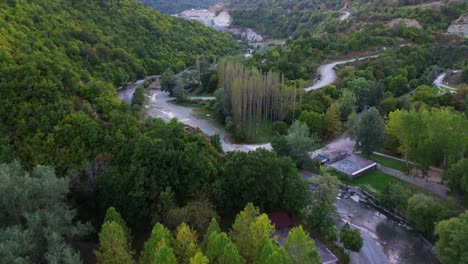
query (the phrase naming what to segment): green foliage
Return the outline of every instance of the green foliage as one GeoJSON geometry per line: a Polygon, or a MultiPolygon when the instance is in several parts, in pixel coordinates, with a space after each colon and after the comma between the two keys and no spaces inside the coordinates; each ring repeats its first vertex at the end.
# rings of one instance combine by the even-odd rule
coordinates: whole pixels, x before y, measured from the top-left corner
{"type": "Polygon", "coordinates": [[[124,220],[121,216],[119,212],[113,207],[109,207],[106,212],[103,223],[114,222],[118,224],[124,232],[126,240],[130,242],[128,243],[131,243],[132,239],[130,231],[126,224],[124,220]]]}
{"type": "Polygon", "coordinates": [[[327,137],[330,138],[334,138],[339,135],[342,129],[342,126],[338,110],[336,103],[334,103],[330,105],[330,106],[327,110],[325,115],[326,127],[327,137]]]}
{"type": "Polygon", "coordinates": [[[278,155],[280,157],[285,157],[289,156],[290,150],[291,152],[288,142],[287,138],[284,136],[275,136],[272,140],[271,144],[273,149],[278,155]]]}
{"type": "Polygon", "coordinates": [[[316,186],[316,190],[311,194],[311,206],[310,211],[307,217],[307,223],[311,229],[325,236],[330,240],[336,240],[336,232],[334,228],[334,224],[333,215],[336,214],[333,204],[339,189],[339,185],[340,181],[335,177],[325,173],[322,177],[314,178],[312,183],[316,186]]]}
{"type": "Polygon", "coordinates": [[[227,160],[224,167],[224,172],[219,181],[219,189],[217,188],[213,191],[218,204],[218,208],[222,208],[225,212],[230,213],[238,211],[248,203],[253,202],[259,206],[263,210],[268,210],[280,208],[287,210],[295,214],[304,208],[306,204],[307,184],[300,178],[299,174],[292,161],[288,158],[278,158],[276,153],[262,149],[258,150],[246,153],[242,152],[232,152],[228,153],[227,160]]]}
{"type": "Polygon", "coordinates": [[[397,139],[400,145],[399,150],[406,159],[417,163],[422,166],[423,170],[427,169],[430,165],[437,164],[444,166],[449,166],[457,161],[460,154],[465,151],[467,142],[465,133],[463,131],[468,131],[468,121],[464,115],[445,109],[438,109],[434,108],[430,112],[424,109],[417,111],[413,110],[409,111],[401,110],[397,110],[389,114],[389,119],[386,126],[386,131],[388,135],[397,139]],[[418,130],[418,134],[413,132],[418,130]]]}
{"type": "Polygon", "coordinates": [[[272,235],[275,229],[268,218],[267,214],[260,214],[259,208],[254,207],[253,203],[248,203],[244,209],[237,216],[230,232],[230,236],[244,258],[249,262],[253,262],[256,258],[256,254],[263,239],[268,238],[272,235]]]}
{"type": "Polygon", "coordinates": [[[172,249],[167,245],[165,241],[162,241],[158,247],[156,252],[155,253],[154,261],[150,263],[155,264],[163,263],[168,264],[176,264],[178,263],[175,255],[172,249]]]}
{"type": "Polygon", "coordinates": [[[139,264],[151,264],[162,263],[160,262],[156,262],[156,259],[161,259],[159,258],[168,259],[174,259],[175,264],[175,256],[171,248],[172,244],[172,236],[169,230],[162,225],[158,223],[155,224],[149,237],[147,241],[145,242],[144,247],[140,255],[139,264]],[[174,257],[172,258],[171,255],[174,257]]]}
{"type": "Polygon", "coordinates": [[[346,249],[356,252],[360,251],[363,245],[363,240],[360,234],[359,230],[355,230],[350,228],[349,224],[346,224],[341,231],[340,236],[340,241],[346,249]]]}
{"type": "Polygon", "coordinates": [[[284,246],[287,253],[293,259],[292,263],[305,263],[316,264],[323,263],[314,242],[307,233],[303,230],[302,226],[294,228],[290,230],[284,246]]]}
{"type": "Polygon", "coordinates": [[[289,264],[293,262],[290,256],[288,256],[284,248],[276,245],[274,240],[270,238],[264,237],[260,243],[259,247],[256,253],[256,261],[253,263],[264,264],[289,264]]]}
{"type": "Polygon", "coordinates": [[[131,105],[137,107],[137,108],[141,108],[143,105],[145,101],[144,90],[143,85],[141,85],[136,88],[131,101],[131,105]]]}
{"type": "Polygon", "coordinates": [[[451,191],[457,194],[462,195],[467,200],[468,188],[468,159],[464,158],[466,159],[461,160],[444,171],[444,179],[447,180],[451,191]]]}
{"type": "Polygon", "coordinates": [[[99,249],[95,251],[97,263],[102,264],[109,264],[113,263],[122,264],[131,264],[136,262],[133,259],[133,253],[131,249],[131,245],[130,241],[127,241],[124,230],[121,227],[119,223],[113,221],[109,222],[105,222],[103,225],[99,234],[99,249]]]}
{"type": "Polygon", "coordinates": [[[468,83],[468,66],[467,66],[463,69],[462,74],[462,81],[466,83],[468,83]]]}
{"type": "Polygon", "coordinates": [[[209,262],[208,258],[201,253],[202,252],[197,252],[190,260],[190,264],[208,264],[209,262]]]}
{"type": "Polygon", "coordinates": [[[416,194],[408,200],[408,207],[406,211],[408,219],[414,222],[416,230],[420,231],[427,236],[431,238],[433,237],[435,223],[447,218],[453,216],[454,212],[453,205],[445,204],[436,201],[432,198],[423,194],[416,194]]]}
{"type": "Polygon", "coordinates": [[[161,90],[163,91],[170,92],[168,93],[172,96],[177,85],[176,77],[175,76],[173,71],[169,68],[162,73],[160,80],[161,90]]]}
{"type": "Polygon", "coordinates": [[[226,233],[217,231],[217,232],[206,233],[204,237],[208,236],[207,244],[206,249],[206,255],[209,259],[211,263],[236,264],[242,264],[246,262],[239,253],[237,248],[231,240],[226,233]]]}
{"type": "Polygon", "coordinates": [[[359,116],[354,128],[354,135],[356,138],[356,145],[357,149],[362,151],[365,156],[369,156],[376,150],[378,150],[384,146],[385,140],[385,123],[379,112],[376,108],[373,107],[368,110],[359,114],[359,116]]]}
{"type": "Polygon", "coordinates": [[[460,263],[458,264],[464,263],[468,261],[468,246],[466,242],[468,239],[468,213],[464,212],[457,217],[442,221],[437,224],[435,229],[435,233],[438,238],[435,247],[437,254],[440,260],[443,264],[460,263]]]}
{"type": "MultiPolygon", "coordinates": [[[[160,203],[161,198],[170,201],[159,195],[170,186],[174,194],[174,199],[182,204],[186,204],[190,196],[198,193],[202,190],[209,190],[219,176],[221,159],[219,153],[213,149],[203,135],[199,133],[187,135],[182,124],[174,120],[166,125],[162,120],[148,119],[143,125],[143,131],[139,132],[134,124],[129,136],[109,139],[109,144],[114,150],[113,162],[117,165],[113,171],[98,179],[98,186],[102,193],[102,200],[105,205],[114,205],[132,223],[137,223],[141,221],[149,221],[151,217],[156,221],[163,221],[163,216],[168,210],[172,209],[170,203],[160,203]]],[[[125,132],[128,128],[120,128],[116,123],[114,129],[125,132]]]]}
{"type": "Polygon", "coordinates": [[[172,66],[193,64],[198,56],[215,57],[236,50],[238,46],[229,35],[218,33],[196,22],[183,20],[163,15],[133,0],[122,0],[118,2],[88,1],[42,0],[32,1],[16,1],[13,6],[4,1],[0,3],[0,26],[6,29],[0,42],[0,88],[2,92],[0,118],[2,125],[1,142],[14,142],[14,150],[20,159],[29,164],[48,164],[57,168],[57,172],[61,174],[86,170],[98,153],[109,153],[107,147],[100,144],[106,135],[110,138],[120,138],[118,134],[110,135],[108,122],[117,115],[129,111],[117,100],[115,87],[149,74],[157,74],[172,66]]]}
{"type": "Polygon", "coordinates": [[[288,131],[288,135],[286,137],[288,144],[290,152],[289,154],[295,162],[297,167],[301,168],[305,166],[310,160],[308,153],[317,147],[317,139],[313,136],[309,136],[309,129],[306,124],[302,123],[299,121],[295,121],[291,126],[288,131]]]}
{"type": "Polygon", "coordinates": [[[396,184],[388,183],[382,192],[379,200],[386,208],[393,209],[406,210],[408,201],[411,195],[411,191],[401,184],[397,183],[396,184]]]}
{"type": "Polygon", "coordinates": [[[337,103],[338,109],[340,113],[340,120],[343,122],[347,121],[349,116],[353,113],[355,112],[356,104],[356,99],[355,94],[348,90],[342,90],[342,95],[336,103],[337,103]]]}
{"type": "Polygon", "coordinates": [[[18,162],[8,164],[0,164],[0,213],[0,262],[5,263],[44,263],[48,262],[57,263],[81,263],[79,254],[67,242],[87,234],[92,230],[90,226],[75,220],[76,211],[69,208],[66,202],[69,191],[69,180],[65,178],[57,178],[52,168],[37,166],[29,173],[24,170],[18,162]]]}
{"type": "Polygon", "coordinates": [[[218,217],[213,205],[209,200],[205,199],[196,199],[189,202],[183,207],[173,209],[167,212],[165,217],[165,221],[166,225],[170,228],[175,228],[181,224],[185,223],[196,230],[200,233],[204,232],[209,225],[211,219],[214,219],[218,217]]]}
{"type": "Polygon", "coordinates": [[[275,122],[273,122],[272,127],[273,134],[274,133],[278,135],[286,135],[288,131],[288,126],[285,122],[279,121],[275,122]]]}
{"type": "Polygon", "coordinates": [[[299,117],[298,120],[303,123],[306,124],[309,129],[310,134],[322,138],[325,136],[326,132],[326,125],[327,127],[325,114],[322,113],[312,112],[303,111],[299,117]]]}
{"type": "Polygon", "coordinates": [[[198,240],[198,236],[195,230],[191,229],[187,224],[183,223],[178,226],[175,232],[174,237],[174,251],[178,261],[178,263],[185,264],[189,264],[192,257],[194,257],[199,250],[197,240],[198,240]]]}
{"type": "Polygon", "coordinates": [[[437,96],[438,94],[436,89],[427,85],[421,85],[416,88],[414,95],[412,99],[416,102],[419,101],[423,102],[428,105],[435,105],[437,102],[437,96]]]}
{"type": "Polygon", "coordinates": [[[219,134],[215,134],[211,136],[210,137],[210,142],[213,147],[219,152],[222,153],[223,151],[222,146],[221,139],[219,134]]]}

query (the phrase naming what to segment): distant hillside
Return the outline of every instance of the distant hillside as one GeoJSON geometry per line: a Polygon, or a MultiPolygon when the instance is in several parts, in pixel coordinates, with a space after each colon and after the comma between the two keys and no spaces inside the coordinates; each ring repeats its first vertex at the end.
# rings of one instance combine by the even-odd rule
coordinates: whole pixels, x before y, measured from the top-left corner
{"type": "Polygon", "coordinates": [[[451,21],[457,18],[467,10],[467,2],[462,0],[439,1],[415,0],[351,0],[347,1],[333,0],[314,0],[310,1],[298,0],[283,1],[279,0],[228,0],[227,5],[233,18],[234,25],[253,28],[261,34],[274,38],[284,38],[291,37],[296,38],[305,32],[316,33],[333,33],[340,31],[345,33],[364,24],[380,22],[384,23],[393,19],[413,19],[419,21],[426,32],[443,32],[450,25],[451,21]],[[353,20],[352,27],[342,26],[346,22],[339,18],[344,14],[344,11],[350,11],[350,16],[345,20],[353,20]]]}
{"type": "Polygon", "coordinates": [[[108,122],[110,115],[120,104],[115,93],[115,87],[149,74],[159,74],[170,66],[175,70],[181,70],[194,63],[197,56],[211,58],[239,51],[237,45],[230,35],[219,33],[196,22],[170,17],[143,5],[135,0],[86,0],[11,0],[0,2],[0,158],[2,153],[1,143],[13,145],[22,160],[35,164],[55,164],[55,153],[50,153],[54,148],[44,142],[48,141],[52,145],[56,143],[51,137],[55,126],[72,114],[79,111],[84,112],[99,122],[108,122]]]}
{"type": "Polygon", "coordinates": [[[148,6],[167,14],[176,14],[188,9],[197,8],[206,8],[221,1],[217,0],[175,0],[171,1],[165,0],[141,0],[141,2],[148,6]]]}

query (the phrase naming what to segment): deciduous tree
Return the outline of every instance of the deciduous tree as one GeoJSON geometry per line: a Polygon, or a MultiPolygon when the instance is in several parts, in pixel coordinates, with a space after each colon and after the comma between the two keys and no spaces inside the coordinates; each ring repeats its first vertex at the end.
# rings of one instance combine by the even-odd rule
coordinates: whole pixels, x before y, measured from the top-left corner
{"type": "Polygon", "coordinates": [[[435,234],[438,238],[435,247],[437,254],[439,258],[443,264],[462,263],[466,263],[468,260],[468,243],[465,242],[468,241],[468,212],[465,212],[456,217],[446,220],[440,222],[436,225],[435,230],[435,234]]]}
{"type": "Polygon", "coordinates": [[[199,250],[198,244],[197,239],[198,241],[198,236],[195,230],[191,229],[186,223],[182,223],[182,224],[178,226],[175,232],[174,237],[174,251],[178,261],[178,263],[185,264],[189,264],[191,259],[199,250]]]}
{"type": "Polygon", "coordinates": [[[356,252],[360,251],[363,245],[363,240],[360,234],[359,230],[355,230],[350,228],[349,224],[347,223],[343,228],[341,231],[340,236],[340,241],[346,249],[356,252]]]}
{"type": "Polygon", "coordinates": [[[385,142],[385,123],[379,112],[376,108],[370,108],[370,109],[360,114],[356,123],[354,127],[354,135],[356,138],[356,148],[362,151],[364,155],[369,156],[375,151],[383,147],[385,142]]]}
{"type": "Polygon", "coordinates": [[[287,253],[293,259],[292,263],[303,264],[307,263],[314,264],[318,264],[323,263],[314,242],[307,233],[303,230],[302,226],[291,229],[286,240],[284,247],[287,253]]]}

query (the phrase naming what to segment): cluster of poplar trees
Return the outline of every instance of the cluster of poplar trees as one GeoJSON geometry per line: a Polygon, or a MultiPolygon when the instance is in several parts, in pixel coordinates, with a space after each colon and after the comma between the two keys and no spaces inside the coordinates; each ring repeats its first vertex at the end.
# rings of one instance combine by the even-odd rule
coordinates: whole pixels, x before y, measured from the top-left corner
{"type": "Polygon", "coordinates": [[[228,107],[230,111],[236,131],[243,133],[249,138],[256,134],[262,122],[271,121],[283,121],[286,117],[289,110],[296,107],[296,102],[298,97],[302,98],[304,91],[304,84],[301,82],[297,82],[292,85],[286,85],[283,76],[279,73],[270,71],[266,73],[261,72],[255,68],[246,68],[241,63],[224,61],[219,64],[219,86],[224,88],[224,92],[228,102],[228,107]]]}

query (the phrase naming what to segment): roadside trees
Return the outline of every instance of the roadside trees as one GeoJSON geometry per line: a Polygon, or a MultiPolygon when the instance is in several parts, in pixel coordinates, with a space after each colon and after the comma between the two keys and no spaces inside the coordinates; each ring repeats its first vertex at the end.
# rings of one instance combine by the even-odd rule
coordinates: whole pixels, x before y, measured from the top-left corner
{"type": "Polygon", "coordinates": [[[299,121],[295,121],[289,129],[288,131],[288,135],[286,136],[290,150],[290,154],[291,158],[295,161],[297,167],[301,168],[305,166],[310,159],[308,152],[313,150],[316,146],[318,140],[313,136],[309,136],[309,130],[306,124],[304,124],[299,121]]]}
{"type": "Polygon", "coordinates": [[[315,231],[326,236],[330,240],[336,240],[336,232],[334,226],[333,216],[336,212],[333,204],[339,189],[339,180],[335,177],[325,173],[322,177],[314,178],[313,183],[316,187],[316,189],[311,196],[311,204],[307,218],[307,222],[310,228],[315,231]]]}
{"type": "Polygon", "coordinates": [[[359,252],[363,245],[363,240],[361,236],[359,231],[351,229],[348,223],[342,228],[340,235],[340,241],[346,249],[356,252],[359,252]]]}
{"type": "Polygon", "coordinates": [[[435,229],[435,233],[439,238],[435,245],[436,251],[438,256],[440,260],[443,264],[462,263],[467,263],[468,259],[468,212],[464,212],[457,217],[442,221],[437,224],[435,229]]]}
{"type": "Polygon", "coordinates": [[[383,147],[385,143],[385,124],[383,119],[380,115],[379,111],[374,107],[360,114],[354,127],[354,134],[356,138],[356,145],[357,149],[362,151],[365,156],[369,156],[376,150],[383,147]]]}

